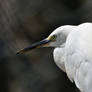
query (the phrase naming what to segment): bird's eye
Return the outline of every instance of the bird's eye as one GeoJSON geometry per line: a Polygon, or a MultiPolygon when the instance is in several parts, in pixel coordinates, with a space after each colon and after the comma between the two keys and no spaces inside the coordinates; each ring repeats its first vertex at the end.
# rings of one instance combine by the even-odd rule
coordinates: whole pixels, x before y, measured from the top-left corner
{"type": "Polygon", "coordinates": [[[50,37],[51,42],[52,41],[56,41],[56,37],[58,36],[54,35],[50,37]]]}

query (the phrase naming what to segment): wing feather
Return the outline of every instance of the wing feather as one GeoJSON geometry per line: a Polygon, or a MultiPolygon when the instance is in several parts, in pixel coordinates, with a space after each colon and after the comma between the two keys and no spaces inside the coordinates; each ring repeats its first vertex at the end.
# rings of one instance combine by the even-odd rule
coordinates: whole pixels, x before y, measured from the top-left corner
{"type": "Polygon", "coordinates": [[[66,41],[66,47],[65,45],[66,55],[65,66],[66,72],[68,76],[71,81],[75,81],[76,84],[79,89],[83,92],[92,92],[92,73],[91,75],[92,71],[92,23],[85,23],[80,25],[75,29],[75,30],[70,33],[66,41]]]}

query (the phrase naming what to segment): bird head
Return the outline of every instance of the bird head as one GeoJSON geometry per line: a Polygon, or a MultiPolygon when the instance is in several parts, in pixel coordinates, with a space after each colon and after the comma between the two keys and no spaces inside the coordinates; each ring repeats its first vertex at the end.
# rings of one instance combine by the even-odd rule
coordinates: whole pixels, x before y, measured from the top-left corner
{"type": "Polygon", "coordinates": [[[75,26],[65,25],[67,26],[62,26],[56,29],[45,39],[36,43],[32,44],[32,45],[17,52],[17,54],[24,53],[36,48],[45,47],[61,47],[66,41],[66,39],[68,35],[73,29],[74,27],[75,29],[75,26]]]}

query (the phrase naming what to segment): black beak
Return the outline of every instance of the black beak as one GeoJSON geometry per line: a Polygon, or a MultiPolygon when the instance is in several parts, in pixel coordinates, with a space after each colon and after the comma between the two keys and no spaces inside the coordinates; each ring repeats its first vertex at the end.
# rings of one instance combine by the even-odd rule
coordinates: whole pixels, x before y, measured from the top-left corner
{"type": "Polygon", "coordinates": [[[36,48],[45,47],[45,44],[47,47],[47,44],[51,41],[46,39],[44,40],[43,40],[39,42],[35,43],[28,47],[21,50],[16,53],[17,54],[21,54],[29,51],[36,48]]]}

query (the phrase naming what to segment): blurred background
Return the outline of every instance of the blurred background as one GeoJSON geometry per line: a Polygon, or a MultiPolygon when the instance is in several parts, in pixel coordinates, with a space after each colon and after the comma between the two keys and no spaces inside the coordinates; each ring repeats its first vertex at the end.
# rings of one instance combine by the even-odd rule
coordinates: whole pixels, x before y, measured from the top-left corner
{"type": "Polygon", "coordinates": [[[66,74],[59,69],[54,62],[53,57],[53,49],[55,48],[42,48],[34,50],[26,54],[20,55],[16,55],[16,52],[21,49],[33,43],[41,40],[45,38],[56,28],[63,25],[77,25],[84,22],[91,22],[92,20],[92,0],[0,0],[0,92],[79,92],[77,88],[76,89],[75,84],[72,84],[67,77],[66,74]]]}

